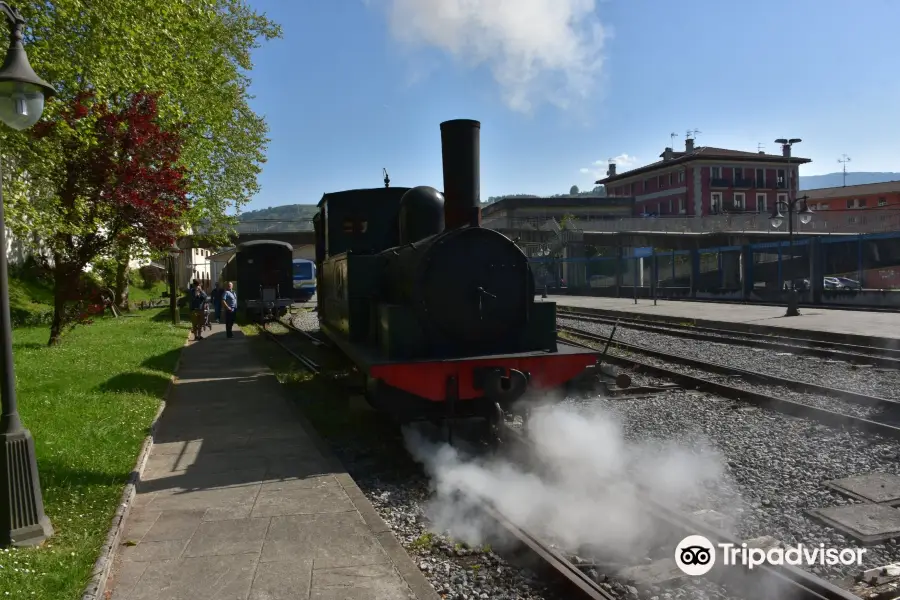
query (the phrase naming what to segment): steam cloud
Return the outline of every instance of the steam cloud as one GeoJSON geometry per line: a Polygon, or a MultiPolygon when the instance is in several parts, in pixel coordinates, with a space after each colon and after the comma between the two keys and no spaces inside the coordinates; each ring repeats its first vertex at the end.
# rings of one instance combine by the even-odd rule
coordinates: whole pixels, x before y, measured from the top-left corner
{"type": "MultiPolygon", "coordinates": [[[[602,52],[607,33],[595,14],[595,0],[380,0],[387,3],[391,32],[396,39],[412,44],[430,45],[474,66],[487,64],[502,90],[505,101],[512,110],[528,113],[534,106],[546,101],[566,109],[575,101],[589,98],[603,65],[602,52]]],[[[363,0],[369,5],[375,0],[363,0]]]]}
{"type": "Polygon", "coordinates": [[[460,497],[479,497],[488,500],[509,519],[540,537],[550,540],[571,551],[588,548],[614,554],[638,550],[654,536],[635,496],[635,486],[639,485],[670,505],[693,498],[723,476],[719,456],[706,446],[695,452],[666,444],[636,446],[625,441],[620,425],[610,417],[599,412],[588,414],[557,404],[534,409],[529,421],[528,436],[535,446],[535,457],[544,467],[531,472],[511,462],[497,459],[479,462],[464,459],[453,447],[428,441],[412,429],[405,432],[407,445],[414,457],[426,467],[435,488],[435,493],[427,509],[435,531],[449,531],[453,537],[472,546],[480,545],[498,533],[489,529],[460,497]]]}

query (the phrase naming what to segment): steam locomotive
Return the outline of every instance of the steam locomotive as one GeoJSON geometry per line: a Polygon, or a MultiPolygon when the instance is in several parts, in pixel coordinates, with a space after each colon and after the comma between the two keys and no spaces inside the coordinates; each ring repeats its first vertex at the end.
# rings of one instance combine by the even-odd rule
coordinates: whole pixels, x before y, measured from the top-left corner
{"type": "Polygon", "coordinates": [[[444,193],[426,186],[412,188],[390,187],[387,176],[384,188],[350,190],[323,195],[315,218],[318,308],[321,331],[365,374],[367,401],[403,421],[481,417],[497,429],[504,414],[528,392],[538,393],[562,386],[596,363],[598,353],[556,340],[556,303],[534,301],[535,284],[528,258],[515,243],[499,232],[480,227],[480,123],[472,120],[455,120],[441,123],[444,193]]]}

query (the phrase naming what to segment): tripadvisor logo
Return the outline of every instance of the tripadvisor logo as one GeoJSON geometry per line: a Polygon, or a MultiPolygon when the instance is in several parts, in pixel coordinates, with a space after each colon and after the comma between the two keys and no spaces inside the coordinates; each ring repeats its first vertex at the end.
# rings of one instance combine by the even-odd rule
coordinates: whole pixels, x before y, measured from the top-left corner
{"type": "Polygon", "coordinates": [[[721,556],[723,565],[741,565],[751,569],[765,564],[776,565],[808,566],[861,565],[865,548],[826,548],[824,544],[809,546],[801,544],[790,548],[751,548],[745,543],[738,545],[732,543],[714,544],[704,536],[692,535],[685,538],[675,547],[675,561],[680,570],[688,575],[699,576],[708,573],[716,563],[717,550],[721,556]]]}

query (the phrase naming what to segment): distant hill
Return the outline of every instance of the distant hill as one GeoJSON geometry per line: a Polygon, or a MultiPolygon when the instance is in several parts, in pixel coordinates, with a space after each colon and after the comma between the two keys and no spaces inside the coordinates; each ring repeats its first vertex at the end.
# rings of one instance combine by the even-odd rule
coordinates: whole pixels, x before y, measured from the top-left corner
{"type": "MultiPolygon", "coordinates": [[[[828,174],[812,176],[800,176],[800,189],[804,190],[835,187],[840,187],[844,184],[843,173],[837,172],[828,174]]],[[[894,172],[848,172],[846,175],[846,185],[860,185],[864,184],[877,183],[900,180],[900,173],[894,172]]]]}
{"type": "Polygon", "coordinates": [[[316,205],[298,204],[291,204],[245,212],[240,215],[240,221],[277,220],[282,220],[289,221],[294,220],[311,219],[315,214],[317,210],[316,205]]]}

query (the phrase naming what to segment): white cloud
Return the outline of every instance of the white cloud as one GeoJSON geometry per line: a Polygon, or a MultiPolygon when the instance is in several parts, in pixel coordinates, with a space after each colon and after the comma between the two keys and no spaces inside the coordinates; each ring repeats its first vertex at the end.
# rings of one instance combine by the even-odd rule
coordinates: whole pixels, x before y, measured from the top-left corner
{"type": "MultiPolygon", "coordinates": [[[[501,89],[507,105],[514,110],[529,113],[538,105],[548,102],[564,109],[590,97],[596,86],[603,66],[603,49],[608,33],[595,14],[595,0],[379,0],[387,9],[391,34],[400,41],[412,45],[432,46],[474,67],[487,64],[501,89]]],[[[376,0],[363,0],[366,5],[374,5],[376,0]]]]}
{"type": "Polygon", "coordinates": [[[623,153],[608,160],[597,160],[589,167],[579,169],[580,174],[590,175],[592,181],[594,181],[605,178],[609,163],[611,161],[615,162],[620,172],[636,167],[639,163],[639,159],[631,154],[623,153]]]}

